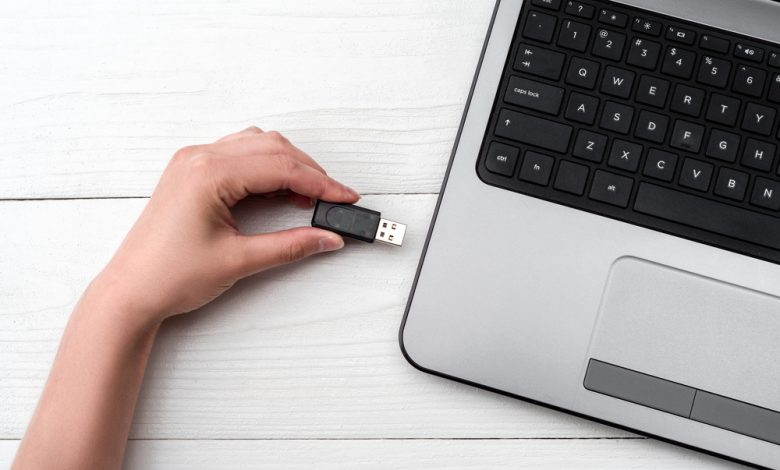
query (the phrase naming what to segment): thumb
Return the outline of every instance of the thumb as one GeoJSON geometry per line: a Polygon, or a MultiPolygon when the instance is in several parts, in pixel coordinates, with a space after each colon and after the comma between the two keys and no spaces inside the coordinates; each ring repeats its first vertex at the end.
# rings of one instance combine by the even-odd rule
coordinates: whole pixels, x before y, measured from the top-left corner
{"type": "Polygon", "coordinates": [[[245,256],[241,276],[247,276],[273,267],[298,261],[315,254],[339,250],[344,246],[344,242],[340,235],[328,231],[310,227],[302,227],[289,230],[264,234],[245,236],[240,238],[245,256]]]}

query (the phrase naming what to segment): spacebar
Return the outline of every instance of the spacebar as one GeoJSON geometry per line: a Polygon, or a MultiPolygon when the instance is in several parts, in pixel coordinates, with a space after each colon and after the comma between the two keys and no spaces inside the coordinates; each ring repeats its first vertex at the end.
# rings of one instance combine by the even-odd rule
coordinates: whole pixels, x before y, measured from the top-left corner
{"type": "Polygon", "coordinates": [[[634,209],[639,212],[751,243],[780,250],[780,219],[669,189],[646,183],[642,183],[639,188],[634,209]]]}

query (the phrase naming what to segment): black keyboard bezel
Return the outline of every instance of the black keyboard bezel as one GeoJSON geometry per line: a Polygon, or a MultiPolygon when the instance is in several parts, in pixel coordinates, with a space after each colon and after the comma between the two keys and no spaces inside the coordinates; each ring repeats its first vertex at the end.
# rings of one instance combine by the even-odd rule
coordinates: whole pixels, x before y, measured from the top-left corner
{"type": "Polygon", "coordinates": [[[589,0],[585,2],[596,7],[596,15],[590,20],[565,14],[566,0],[559,11],[553,11],[524,2],[516,27],[476,164],[477,175],[486,184],[573,208],[770,262],[780,265],[780,251],[689,226],[643,214],[632,210],[639,184],[644,181],[778,218],[780,214],[748,204],[757,174],[777,181],[780,152],[775,158],[771,172],[766,174],[747,169],[739,164],[747,137],[778,144],[779,112],[771,136],[767,137],[738,129],[741,139],[736,162],[732,164],[713,160],[704,155],[711,130],[718,129],[734,133],[734,129],[704,121],[703,117],[695,118],[671,111],[669,105],[676,84],[685,84],[708,91],[708,99],[712,92],[740,98],[742,104],[737,120],[738,127],[744,118],[746,103],[751,102],[779,109],[765,99],[773,69],[766,64],[771,51],[780,49],[780,45],[717,28],[701,26],[693,22],[606,0],[589,0]],[[600,128],[598,118],[593,125],[574,123],[562,118],[571,90],[600,98],[599,117],[606,101],[627,104],[635,109],[631,128],[633,132],[640,111],[645,110],[669,116],[670,122],[666,142],[676,119],[702,124],[706,128],[701,151],[695,154],[671,148],[666,143],[658,145],[634,137],[632,133],[626,135],[600,128]],[[553,189],[553,180],[563,159],[590,167],[586,188],[590,188],[596,169],[635,179],[627,210],[589,199],[587,190],[584,196],[576,196],[553,189]],[[573,126],[574,131],[566,153],[561,154],[496,136],[494,132],[502,108],[573,126]],[[682,188],[677,184],[684,159],[689,157],[714,164],[719,168],[730,168],[751,174],[751,182],[744,202],[738,202],[712,196],[715,174],[708,194],[682,188]],[[519,163],[512,178],[490,173],[484,165],[490,142],[499,142],[521,149],[523,153],[530,150],[555,157],[553,177],[547,186],[539,186],[518,180],[519,163]],[[585,162],[570,155],[580,128],[610,137],[606,153],[615,139],[634,141],[645,146],[639,169],[636,173],[625,172],[608,166],[606,155],[601,164],[585,162]],[[599,88],[607,64],[633,71],[636,76],[631,98],[635,96],[637,84],[642,75],[654,76],[672,82],[664,109],[636,103],[632,98],[628,100],[601,94],[599,88]],[[547,84],[563,87],[567,92],[560,112],[555,116],[508,104],[503,99],[511,76],[528,78],[547,84]],[[702,34],[710,34],[727,39],[732,43],[727,54],[706,50],[707,54],[733,63],[728,82],[729,87],[724,89],[702,84],[696,80],[703,52],[698,45],[702,34]],[[565,53],[566,59],[560,79],[556,81],[515,71],[513,65],[521,43],[565,53]],[[669,77],[660,72],[664,52],[669,45],[698,52],[693,76],[688,80],[669,77]],[[655,148],[676,153],[679,157],[673,183],[661,182],[641,175],[649,148],[655,148]],[[730,88],[739,65],[761,68],[768,71],[763,96],[758,99],[734,93],[730,88]],[[562,49],[556,45],[562,22],[561,17],[591,25],[592,29],[588,49],[585,53],[562,49]],[[616,62],[590,56],[594,38],[599,28],[626,34],[627,38],[621,61],[616,62]],[[624,61],[635,36],[663,44],[657,68],[652,71],[629,65],[624,61]],[[601,63],[594,91],[565,84],[566,71],[573,56],[601,63]],[[530,10],[556,16],[558,20],[551,45],[522,37],[522,30],[530,10]],[[663,22],[661,36],[653,36],[632,31],[632,21],[636,15],[663,22]],[[598,12],[602,7],[629,15],[628,27],[622,29],[598,22],[598,12]],[[696,42],[691,46],[666,40],[666,28],[671,24],[696,32],[696,42]],[[765,50],[764,61],[760,64],[733,57],[737,42],[765,50]]]}

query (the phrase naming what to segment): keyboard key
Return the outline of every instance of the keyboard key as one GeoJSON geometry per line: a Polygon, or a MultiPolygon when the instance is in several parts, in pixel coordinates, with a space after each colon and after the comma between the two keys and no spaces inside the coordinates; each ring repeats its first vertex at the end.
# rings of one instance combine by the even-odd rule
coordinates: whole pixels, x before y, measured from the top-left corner
{"type": "Polygon", "coordinates": [[[708,34],[704,34],[701,38],[700,43],[700,47],[705,50],[716,52],[724,54],[728,53],[730,46],[730,41],[708,34]]]}
{"type": "MultiPolygon", "coordinates": [[[[634,209],[639,212],[740,240],[780,250],[780,218],[757,213],[716,201],[643,182],[638,191],[634,209]]],[[[779,191],[775,196],[780,195],[779,191]]]]}
{"type": "Polygon", "coordinates": [[[536,6],[553,10],[559,10],[561,5],[561,0],[532,0],[532,4],[536,6]]]}
{"type": "Polygon", "coordinates": [[[612,167],[632,172],[637,172],[643,149],[641,145],[626,141],[616,139],[613,143],[608,160],[608,165],[612,167]]]}
{"type": "Polygon", "coordinates": [[[780,68],[780,53],[776,52],[771,52],[769,55],[769,64],[771,67],[780,68]]]}
{"type": "Polygon", "coordinates": [[[607,136],[589,131],[585,130],[580,130],[576,138],[572,155],[578,158],[597,163],[601,163],[606,150],[608,140],[607,136]]]}
{"type": "Polygon", "coordinates": [[[639,38],[635,38],[632,42],[627,59],[628,64],[650,70],[654,70],[657,66],[661,50],[661,44],[651,41],[639,38]]]}
{"type": "Polygon", "coordinates": [[[708,142],[706,152],[706,156],[727,162],[733,163],[736,159],[739,145],[741,140],[739,135],[730,133],[717,129],[713,129],[708,142]]]}
{"type": "Polygon", "coordinates": [[[640,80],[636,96],[636,101],[640,103],[649,105],[660,108],[665,107],[670,85],[668,81],[659,78],[643,75],[640,80]]]}
{"type": "Polygon", "coordinates": [[[595,122],[599,102],[598,98],[575,92],[572,92],[570,96],[565,115],[566,119],[586,124],[591,125],[595,122]]]}
{"type": "Polygon", "coordinates": [[[667,116],[643,110],[639,114],[635,134],[636,136],[642,139],[657,143],[664,143],[668,127],[669,119],[667,116]]]}
{"type": "Polygon", "coordinates": [[[597,33],[592,51],[593,55],[615,61],[619,61],[622,57],[626,39],[626,35],[603,29],[599,29],[597,33]]]}
{"type": "Polygon", "coordinates": [[[767,136],[771,135],[774,127],[776,112],[773,108],[771,108],[753,103],[748,103],[745,110],[745,114],[743,118],[742,129],[748,131],[767,136]]]}
{"type": "Polygon", "coordinates": [[[751,67],[743,66],[739,66],[734,81],[733,91],[754,97],[758,97],[762,96],[766,77],[766,72],[762,70],[751,67]]]}
{"type": "Polygon", "coordinates": [[[644,169],[643,174],[649,177],[663,181],[670,182],[673,180],[678,159],[678,155],[671,153],[656,149],[650,149],[648,153],[644,169]]]}
{"type": "Polygon", "coordinates": [[[702,59],[698,74],[697,81],[704,84],[714,86],[720,88],[725,88],[728,84],[728,80],[730,75],[731,63],[711,56],[704,56],[702,59]]]}
{"type": "Polygon", "coordinates": [[[627,25],[628,21],[628,16],[622,13],[617,12],[612,10],[604,9],[600,9],[599,16],[598,20],[603,23],[623,28],[627,25]]]}
{"type": "Polygon", "coordinates": [[[701,113],[705,97],[705,91],[684,85],[677,85],[672,100],[670,109],[675,112],[677,112],[691,116],[698,117],[701,113]]]}
{"type": "Polygon", "coordinates": [[[713,165],[708,163],[690,158],[686,158],[683,164],[679,182],[681,186],[704,192],[708,192],[714,169],[713,165]]]}
{"type": "Polygon", "coordinates": [[[607,65],[601,87],[601,91],[606,94],[623,98],[627,98],[631,95],[635,74],[630,71],[607,65]]]}
{"type": "Polygon", "coordinates": [[[569,66],[566,78],[566,83],[577,86],[589,89],[593,89],[595,87],[596,81],[600,67],[600,65],[596,62],[577,57],[573,57],[569,66]]]}
{"type": "Polygon", "coordinates": [[[764,142],[753,139],[747,139],[743,153],[742,164],[747,167],[766,172],[771,171],[775,156],[776,150],[776,145],[771,143],[764,142]]]}
{"type": "Polygon", "coordinates": [[[557,80],[560,78],[565,59],[565,55],[561,53],[538,47],[525,44],[521,44],[514,65],[515,70],[546,78],[553,80],[557,80]]]}
{"type": "Polygon", "coordinates": [[[594,17],[595,8],[591,6],[578,1],[568,1],[566,5],[566,13],[572,15],[577,16],[582,18],[591,19],[594,17]]]}
{"type": "Polygon", "coordinates": [[[628,134],[630,130],[634,111],[631,107],[609,101],[605,104],[600,125],[601,128],[624,134],[628,134]]]}
{"type": "Polygon", "coordinates": [[[519,149],[500,143],[494,142],[490,144],[486,161],[486,166],[487,170],[493,173],[509,177],[513,177],[520,151],[519,149]]]}
{"type": "Polygon", "coordinates": [[[564,90],[561,88],[518,77],[512,76],[509,83],[505,97],[505,101],[512,104],[554,115],[558,114],[563,100],[564,90]]]}
{"type": "Polygon", "coordinates": [[[662,70],[663,73],[679,78],[690,79],[693,73],[696,59],[696,54],[690,51],[674,47],[669,47],[664,55],[662,70]]]}
{"type": "Polygon", "coordinates": [[[617,175],[598,169],[595,173],[589,196],[591,199],[624,208],[628,207],[628,203],[630,198],[633,187],[633,179],[617,175]]]}
{"type": "Polygon", "coordinates": [[[749,180],[749,175],[745,173],[726,168],[722,168],[719,173],[715,184],[714,193],[719,196],[738,201],[743,201],[745,197],[749,180]]]}
{"type": "Polygon", "coordinates": [[[693,45],[695,41],[696,33],[692,31],[674,26],[670,25],[667,29],[666,34],[666,39],[688,45],[693,45]]]}
{"type": "Polygon", "coordinates": [[[756,206],[776,211],[780,210],[780,183],[761,177],[757,177],[750,202],[756,206]]]}
{"type": "Polygon", "coordinates": [[[759,63],[763,62],[765,52],[763,49],[750,46],[740,43],[738,43],[735,48],[734,55],[735,57],[759,63]]]}
{"type": "Polygon", "coordinates": [[[660,36],[662,29],[662,24],[654,20],[650,20],[642,17],[636,17],[633,22],[632,29],[633,31],[648,34],[654,36],[660,36]]]}
{"type": "Polygon", "coordinates": [[[562,153],[566,152],[573,131],[572,127],[540,118],[508,110],[502,108],[497,124],[496,135],[519,142],[562,153]]]}
{"type": "Polygon", "coordinates": [[[561,161],[555,181],[553,186],[555,189],[580,196],[584,194],[588,176],[590,170],[586,166],[567,161],[561,161]]]}
{"type": "Polygon", "coordinates": [[[523,36],[527,38],[532,39],[546,43],[551,43],[557,21],[555,17],[550,15],[534,11],[531,11],[528,15],[523,32],[523,36]]]}
{"type": "Polygon", "coordinates": [[[564,20],[562,28],[561,28],[557,44],[561,47],[581,52],[584,52],[588,47],[591,30],[590,26],[579,22],[568,20],[564,20]]]}
{"type": "Polygon", "coordinates": [[[552,157],[531,151],[527,151],[521,165],[519,176],[520,180],[526,181],[537,185],[546,186],[549,182],[555,160],[552,157]]]}
{"type": "Polygon", "coordinates": [[[698,153],[700,149],[704,131],[704,127],[700,125],[681,120],[676,120],[670,144],[673,147],[693,153],[698,153]]]}
{"type": "Polygon", "coordinates": [[[771,101],[776,103],[780,103],[780,74],[775,73],[773,76],[772,80],[770,81],[768,98],[770,102],[771,101]]]}
{"type": "Polygon", "coordinates": [[[742,103],[737,99],[722,95],[713,93],[711,96],[710,101],[706,115],[706,120],[729,126],[734,126],[736,123],[739,111],[742,103]]]}

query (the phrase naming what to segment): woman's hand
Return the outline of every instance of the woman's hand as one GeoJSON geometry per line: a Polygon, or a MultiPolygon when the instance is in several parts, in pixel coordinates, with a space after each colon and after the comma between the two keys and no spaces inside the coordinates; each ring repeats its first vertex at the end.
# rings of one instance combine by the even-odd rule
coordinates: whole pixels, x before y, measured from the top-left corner
{"type": "Polygon", "coordinates": [[[243,277],[318,253],[340,249],[343,245],[342,237],[330,232],[309,227],[258,235],[244,235],[239,232],[229,209],[248,195],[287,194],[292,202],[301,207],[311,207],[316,199],[354,204],[359,198],[356,192],[329,177],[313,159],[276,132],[265,132],[253,127],[210,144],[185,147],[174,155],[145,209],[109,264],[91,285],[89,291],[98,290],[101,296],[110,296],[136,318],[130,320],[142,327],[158,323],[170,316],[191,311],[213,300],[243,277]]]}
{"type": "Polygon", "coordinates": [[[250,194],[288,194],[293,202],[310,208],[314,199],[352,203],[359,198],[355,192],[330,178],[313,160],[277,133],[265,133],[254,127],[207,145],[188,147],[177,152],[164,173],[147,206],[107,267],[90,285],[72,313],[44,391],[13,465],[14,470],[53,468],[71,470],[87,468],[120,469],[134,409],[145,369],[160,323],[169,316],[191,311],[213,300],[242,277],[320,252],[342,248],[343,240],[336,234],[312,228],[301,228],[275,233],[250,236],[239,234],[229,208],[250,194]]]}

